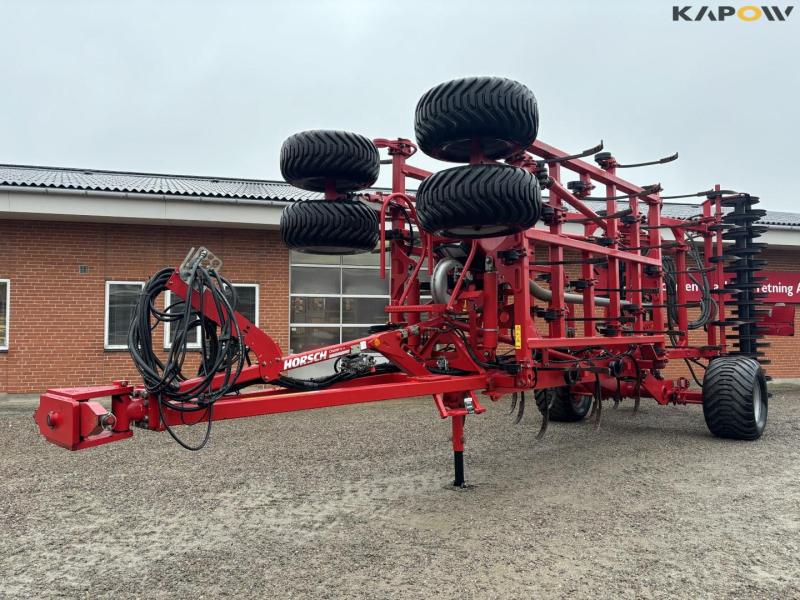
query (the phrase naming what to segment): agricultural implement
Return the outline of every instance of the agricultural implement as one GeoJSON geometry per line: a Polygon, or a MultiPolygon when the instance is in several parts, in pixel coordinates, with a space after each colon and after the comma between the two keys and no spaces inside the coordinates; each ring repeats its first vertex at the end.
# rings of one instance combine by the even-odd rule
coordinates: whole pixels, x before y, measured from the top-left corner
{"type": "Polygon", "coordinates": [[[388,277],[390,294],[386,323],[372,328],[367,337],[286,356],[271,338],[237,311],[233,286],[222,276],[222,261],[205,248],[193,249],[179,267],[160,270],[144,287],[130,328],[129,349],[144,383],[118,381],[106,386],[47,390],[34,416],[43,436],[72,451],[130,438],[135,427],[168,432],[185,447],[196,450],[207,441],[212,421],[425,395],[430,395],[440,418],[451,420],[456,486],[464,485],[464,427],[467,416],[483,414],[486,402],[511,394],[520,419],[528,399],[542,415],[542,434],[551,421],[579,421],[591,416],[598,426],[604,403],[649,398],[660,404],[702,404],[707,426],[717,437],[759,439],[766,425],[768,400],[764,353],[768,311],[762,304],[762,268],[758,198],[717,187],[698,193],[702,209],[689,219],[663,216],[660,185],[637,186],[617,174],[623,169],[674,160],[677,154],[652,163],[622,164],[600,145],[573,155],[538,140],[538,108],[529,88],[502,78],[470,78],[443,83],[427,92],[418,103],[415,118],[416,144],[406,139],[371,139],[341,131],[307,131],[288,138],[281,151],[281,170],[288,183],[320,194],[319,199],[296,202],[285,209],[280,227],[284,242],[295,251],[325,254],[380,253],[380,277],[388,277]],[[432,174],[409,163],[417,149],[437,159],[462,164],[432,174]],[[184,372],[190,333],[200,329],[199,372],[191,377],[184,372]],[[191,447],[175,433],[178,425],[206,423],[204,443],[191,447]],[[153,349],[153,329],[168,321],[176,334],[166,355],[153,349]],[[315,378],[292,377],[295,368],[330,361],[329,375],[315,378]],[[664,378],[669,361],[685,361],[698,386],[694,389],[686,377],[664,378]],[[391,165],[392,192],[370,191],[382,164],[391,165]],[[174,301],[166,307],[158,299],[168,290],[174,301]],[[699,300],[689,300],[687,289],[699,289],[699,300]],[[415,193],[406,188],[410,179],[420,181],[415,193]],[[110,411],[96,400],[111,397],[110,411]],[[379,149],[388,150],[388,159],[380,160],[379,149]]]}

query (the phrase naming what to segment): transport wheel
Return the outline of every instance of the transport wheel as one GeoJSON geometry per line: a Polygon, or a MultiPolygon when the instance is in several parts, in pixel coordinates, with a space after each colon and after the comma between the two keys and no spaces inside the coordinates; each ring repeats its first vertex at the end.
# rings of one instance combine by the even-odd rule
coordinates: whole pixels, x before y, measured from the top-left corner
{"type": "Polygon", "coordinates": [[[463,238],[476,238],[506,235],[530,228],[537,222],[541,211],[541,193],[537,178],[525,169],[499,164],[483,164],[462,166],[440,171],[422,181],[417,193],[416,208],[421,227],[428,232],[448,237],[463,238]]]}
{"type": "Polygon", "coordinates": [[[585,418],[588,414],[591,408],[593,399],[591,395],[579,394],[571,394],[568,386],[557,387],[544,390],[537,391],[537,404],[541,413],[544,413],[545,400],[550,404],[550,420],[561,422],[576,422],[585,418]]]}
{"type": "Polygon", "coordinates": [[[283,144],[280,155],[280,169],[285,180],[292,185],[302,189],[321,192],[326,191],[326,183],[332,182],[336,192],[345,193],[367,188],[374,184],[379,174],[380,162],[378,151],[371,140],[358,134],[342,131],[320,130],[312,130],[298,133],[288,138],[283,144]]]}
{"type": "Polygon", "coordinates": [[[768,398],[765,374],[758,362],[751,358],[740,356],[723,356],[712,360],[704,374],[702,395],[704,418],[709,429],[715,436],[734,439],[751,440],[758,439],[762,434],[766,424],[768,408],[768,398]]]}
{"type": "Polygon", "coordinates": [[[509,79],[494,77],[471,77],[442,83],[426,92],[418,102],[415,114],[415,134],[420,149],[429,156],[451,162],[469,162],[474,142],[485,158],[502,159],[528,147],[536,139],[538,128],[538,109],[534,93],[523,84],[509,79]]]}
{"type": "Polygon", "coordinates": [[[377,215],[373,210],[358,200],[309,200],[297,202],[289,206],[283,211],[280,224],[281,236],[285,245],[291,249],[306,253],[335,255],[344,254],[353,254],[372,251],[378,242],[379,230],[377,215]]]}

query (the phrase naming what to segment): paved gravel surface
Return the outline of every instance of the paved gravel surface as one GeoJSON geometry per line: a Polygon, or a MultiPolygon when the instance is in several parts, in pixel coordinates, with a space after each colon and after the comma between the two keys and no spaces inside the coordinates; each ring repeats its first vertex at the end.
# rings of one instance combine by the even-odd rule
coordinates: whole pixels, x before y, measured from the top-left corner
{"type": "Polygon", "coordinates": [[[628,403],[616,411],[605,409],[599,432],[589,424],[554,424],[543,442],[533,442],[539,418],[532,410],[519,427],[511,424],[506,401],[467,421],[467,474],[474,487],[459,492],[445,487],[451,473],[447,423],[439,420],[430,401],[419,399],[282,415],[217,424],[209,448],[196,454],[181,450],[166,434],[139,432],[130,440],[74,454],[50,445],[36,436],[29,404],[0,401],[0,598],[385,598],[521,598],[544,597],[672,598],[800,598],[800,427],[797,391],[773,396],[767,434],[755,443],[722,441],[708,435],[700,407],[661,407],[645,402],[637,415],[628,403]]]}

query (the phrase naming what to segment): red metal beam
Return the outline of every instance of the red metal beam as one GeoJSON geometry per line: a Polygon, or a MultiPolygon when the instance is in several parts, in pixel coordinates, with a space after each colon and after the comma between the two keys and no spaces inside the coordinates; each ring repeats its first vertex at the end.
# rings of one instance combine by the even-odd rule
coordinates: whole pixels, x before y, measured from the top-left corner
{"type": "Polygon", "coordinates": [[[629,252],[601,246],[593,243],[579,240],[561,235],[557,235],[538,229],[530,229],[525,232],[526,237],[535,241],[545,244],[570,248],[587,252],[597,255],[604,255],[639,263],[660,266],[661,263],[660,259],[636,254],[629,252]]]}
{"type": "MultiPolygon", "coordinates": [[[[213,420],[222,420],[347,405],[453,392],[466,392],[486,389],[488,378],[484,375],[455,377],[442,375],[418,376],[414,377],[397,375],[388,383],[375,383],[369,378],[363,378],[356,384],[332,387],[312,392],[292,392],[280,391],[266,392],[261,396],[235,397],[223,398],[214,403],[213,420]]],[[[186,423],[186,415],[165,408],[164,418],[171,427],[186,423]]],[[[203,422],[205,413],[201,411],[192,421],[203,422]]]]}

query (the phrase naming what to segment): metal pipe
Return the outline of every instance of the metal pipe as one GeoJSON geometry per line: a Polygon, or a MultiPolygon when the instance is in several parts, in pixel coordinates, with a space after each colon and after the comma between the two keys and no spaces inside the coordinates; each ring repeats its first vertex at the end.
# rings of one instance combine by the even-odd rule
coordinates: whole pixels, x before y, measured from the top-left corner
{"type": "MultiPolygon", "coordinates": [[[[458,259],[448,258],[438,262],[431,277],[431,295],[435,304],[448,304],[451,298],[448,289],[447,277],[449,272],[457,268],[463,268],[462,264],[458,259]]],[[[529,288],[531,295],[540,300],[550,303],[552,299],[552,291],[539,285],[533,280],[529,280],[529,288]]],[[[572,304],[582,304],[584,299],[583,293],[564,292],[564,302],[572,304]]],[[[609,306],[611,300],[607,297],[595,296],[594,305],[605,307],[609,306]]],[[[629,301],[621,301],[621,305],[631,305],[629,301]]],[[[646,307],[650,303],[644,303],[641,305],[646,307]]]]}
{"type": "Polygon", "coordinates": [[[431,276],[431,295],[434,303],[448,305],[450,298],[448,291],[448,283],[447,278],[450,271],[462,267],[461,262],[454,258],[447,258],[437,263],[431,276]]]}
{"type": "MultiPolygon", "coordinates": [[[[534,280],[530,280],[529,283],[530,293],[536,298],[549,303],[552,299],[552,291],[537,284],[534,280]]],[[[584,299],[583,294],[568,292],[564,292],[564,301],[571,304],[582,304],[584,299]]],[[[608,306],[610,303],[610,299],[606,297],[601,297],[595,296],[594,300],[595,306],[608,306]]]]}

